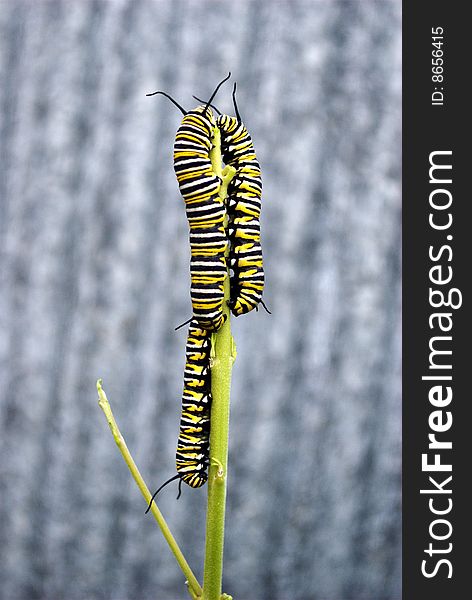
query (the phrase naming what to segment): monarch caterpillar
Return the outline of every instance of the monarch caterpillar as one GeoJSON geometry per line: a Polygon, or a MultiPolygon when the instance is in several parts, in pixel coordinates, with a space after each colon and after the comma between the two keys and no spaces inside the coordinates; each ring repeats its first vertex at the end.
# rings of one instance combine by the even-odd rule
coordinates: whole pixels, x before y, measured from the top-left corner
{"type": "Polygon", "coordinates": [[[177,131],[174,146],[174,168],[181,193],[185,201],[191,251],[190,271],[191,277],[191,296],[193,316],[204,330],[217,331],[225,321],[222,309],[224,295],[223,286],[227,271],[225,255],[228,245],[224,224],[226,209],[223,201],[218,194],[221,183],[220,178],[213,172],[210,157],[213,133],[216,126],[216,121],[209,106],[220,86],[230,77],[230,73],[216,88],[208,103],[187,112],[165,93],[161,92],[173,101],[185,115],[177,131]]]}
{"type": "Polygon", "coordinates": [[[231,296],[229,304],[232,313],[236,316],[252,311],[260,303],[267,309],[262,299],[264,284],[264,276],[259,222],[261,209],[262,181],[260,168],[251,138],[241,119],[236,101],[236,82],[232,94],[236,117],[232,117],[222,114],[214,107],[219,114],[216,122],[221,134],[221,143],[222,157],[225,163],[234,167],[236,172],[228,187],[227,213],[229,218],[230,257],[230,265],[233,271],[231,279],[231,296]]]}
{"type": "Polygon", "coordinates": [[[184,388],[182,398],[182,407],[178,441],[176,455],[176,462],[177,474],[162,484],[152,497],[146,511],[148,512],[154,499],[162,488],[175,479],[179,479],[179,499],[181,492],[182,481],[194,488],[200,487],[206,483],[208,477],[210,422],[211,403],[212,399],[211,390],[210,356],[211,344],[211,333],[201,328],[196,320],[192,319],[189,326],[186,348],[186,362],[184,370],[184,388]]]}
{"type": "Polygon", "coordinates": [[[186,362],[184,372],[184,389],[182,399],[182,409],[178,442],[176,456],[176,467],[182,481],[193,487],[201,487],[207,480],[207,470],[209,458],[209,445],[211,397],[210,353],[211,347],[211,333],[201,328],[196,320],[192,320],[189,327],[186,349],[186,362]]]}
{"type": "Polygon", "coordinates": [[[191,297],[194,317],[205,330],[218,330],[224,322],[222,307],[224,294],[223,285],[227,272],[225,254],[228,243],[224,227],[226,212],[225,206],[218,194],[221,181],[213,172],[209,153],[212,146],[211,140],[216,122],[210,109],[200,106],[185,115],[177,132],[174,147],[174,168],[185,203],[190,232],[191,261],[190,265],[191,279],[191,297]]]}
{"type": "Polygon", "coordinates": [[[236,84],[232,92],[237,118],[220,115],[216,120],[210,108],[211,103],[221,85],[229,78],[231,74],[217,85],[208,103],[187,112],[172,98],[164,92],[154,92],[165,95],[185,114],[176,136],[174,146],[174,167],[180,190],[185,202],[190,231],[191,261],[191,295],[193,314],[188,331],[181,418],[176,456],[177,475],[166,481],[153,495],[146,512],[150,509],[153,500],[160,490],[171,481],[179,479],[179,498],[182,481],[195,488],[205,485],[208,477],[211,395],[211,378],[210,365],[211,331],[218,331],[226,318],[222,311],[224,296],[223,283],[227,273],[226,254],[233,271],[229,307],[234,315],[244,314],[255,308],[262,299],[264,281],[259,222],[262,186],[259,166],[251,139],[240,118],[235,99],[236,84]],[[223,161],[237,170],[228,188],[228,198],[226,204],[219,197],[220,179],[213,172],[210,157],[213,133],[216,126],[220,130],[223,161]],[[229,223],[229,241],[225,232],[224,221],[227,214],[229,223]]]}
{"type": "Polygon", "coordinates": [[[236,84],[234,84],[233,99],[236,117],[220,115],[217,120],[217,125],[221,132],[222,157],[225,163],[234,167],[236,172],[228,187],[228,206],[230,246],[230,265],[234,273],[231,279],[231,298],[229,304],[232,313],[236,316],[252,311],[261,302],[264,285],[264,276],[260,235],[260,223],[262,184],[260,168],[251,138],[240,117],[235,98],[236,84]]]}

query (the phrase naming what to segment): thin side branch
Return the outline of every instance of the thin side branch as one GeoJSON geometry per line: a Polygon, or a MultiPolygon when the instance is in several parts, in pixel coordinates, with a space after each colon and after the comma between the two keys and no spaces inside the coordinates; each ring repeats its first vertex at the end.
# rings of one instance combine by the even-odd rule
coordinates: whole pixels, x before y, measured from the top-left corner
{"type": "MultiPolygon", "coordinates": [[[[98,403],[105,415],[109,426],[115,441],[123,457],[147,504],[150,502],[152,495],[142,477],[130,453],[113,415],[110,404],[102,387],[102,382],[99,378],[97,382],[97,388],[99,399],[98,403]]],[[[185,577],[189,592],[194,600],[200,599],[202,595],[202,589],[186,560],[154,500],[150,509],[161,530],[185,577]]]]}

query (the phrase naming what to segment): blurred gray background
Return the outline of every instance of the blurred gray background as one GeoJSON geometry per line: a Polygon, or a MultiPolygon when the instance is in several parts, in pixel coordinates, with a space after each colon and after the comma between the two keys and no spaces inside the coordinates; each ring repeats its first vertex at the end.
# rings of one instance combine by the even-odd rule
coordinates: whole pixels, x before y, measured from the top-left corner
{"type": "MultiPolygon", "coordinates": [[[[262,228],[266,276],[265,300],[273,315],[260,311],[233,320],[238,356],[233,375],[224,589],[238,600],[396,600],[400,599],[400,158],[401,30],[400,1],[121,1],[8,1],[0,3],[0,320],[0,598],[7,600],[175,600],[186,597],[182,576],[126,468],[97,405],[95,381],[100,376],[130,448],[149,486],[154,489],[175,472],[174,455],[178,430],[186,328],[174,333],[174,327],[190,317],[188,225],[172,166],[172,144],[182,114],[164,97],[145,98],[146,92],[163,89],[191,109],[193,94],[206,98],[230,69],[238,83],[240,112],[252,136],[262,168],[264,186],[262,228]]],[[[197,576],[202,574],[206,492],[185,487],[178,503],[176,485],[163,491],[159,504],[197,576]]],[[[216,106],[232,115],[230,82],[220,90],[216,106]]]]}

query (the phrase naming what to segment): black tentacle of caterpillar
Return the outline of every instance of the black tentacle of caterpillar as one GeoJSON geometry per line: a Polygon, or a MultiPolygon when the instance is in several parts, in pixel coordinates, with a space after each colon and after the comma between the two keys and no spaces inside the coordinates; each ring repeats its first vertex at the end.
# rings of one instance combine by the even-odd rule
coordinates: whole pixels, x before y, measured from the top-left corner
{"type": "MultiPolygon", "coordinates": [[[[209,104],[210,107],[221,116],[222,114],[217,108],[217,107],[212,104],[209,104]]],[[[194,95],[192,97],[199,102],[204,103],[205,101],[201,99],[194,95]]]]}

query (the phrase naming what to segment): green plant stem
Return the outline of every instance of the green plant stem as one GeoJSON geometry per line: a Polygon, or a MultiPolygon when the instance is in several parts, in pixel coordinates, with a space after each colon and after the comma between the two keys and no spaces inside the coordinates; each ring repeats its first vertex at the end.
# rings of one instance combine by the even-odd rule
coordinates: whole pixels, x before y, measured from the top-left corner
{"type": "MultiPolygon", "coordinates": [[[[97,388],[99,399],[99,405],[105,415],[115,441],[131,473],[147,503],[149,503],[152,496],[133,459],[130,453],[113,415],[110,404],[102,387],[102,382],[99,378],[97,382],[97,388]]],[[[186,560],[154,500],[150,509],[180,567],[186,578],[186,581],[190,595],[196,600],[202,596],[202,589],[186,560]]]]}
{"type": "MultiPolygon", "coordinates": [[[[221,596],[223,557],[228,445],[230,401],[231,373],[236,354],[234,341],[231,334],[230,313],[227,303],[230,297],[229,275],[227,274],[224,283],[224,294],[223,311],[227,318],[220,330],[212,336],[211,369],[211,388],[212,392],[209,475],[208,480],[208,491],[203,596],[203,600],[219,600],[221,596]]],[[[222,180],[219,195],[222,200],[226,199],[228,183],[235,174],[235,168],[228,166],[222,171],[220,132],[216,127],[213,138],[213,147],[210,153],[213,170],[222,180]]]]}

